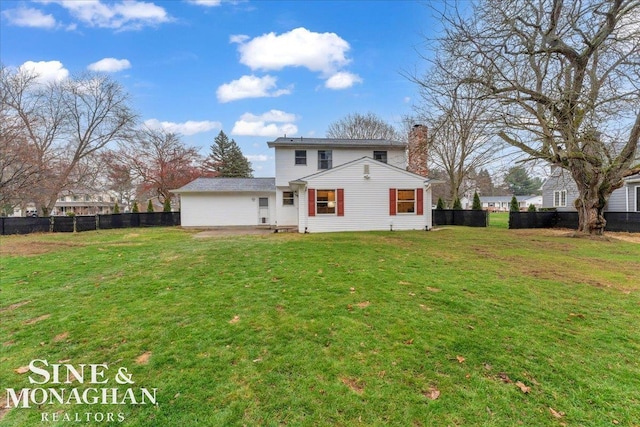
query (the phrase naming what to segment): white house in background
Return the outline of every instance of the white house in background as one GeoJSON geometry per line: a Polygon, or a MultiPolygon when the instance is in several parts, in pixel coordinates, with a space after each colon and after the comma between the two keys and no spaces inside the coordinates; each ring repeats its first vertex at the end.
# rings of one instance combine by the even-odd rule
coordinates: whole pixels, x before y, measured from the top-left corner
{"type": "Polygon", "coordinates": [[[364,230],[402,230],[431,228],[431,185],[434,181],[420,175],[407,171],[407,143],[377,139],[284,138],[268,142],[268,146],[275,149],[275,178],[200,178],[175,191],[181,197],[181,225],[189,227],[247,226],[267,225],[271,227],[296,229],[300,232],[318,232],[364,230]]]}
{"type": "MultiPolygon", "coordinates": [[[[560,211],[576,211],[574,202],[579,196],[577,185],[568,172],[555,166],[551,171],[551,175],[543,185],[543,208],[554,208],[560,211]]],[[[624,178],[624,183],[622,187],[613,191],[604,210],[611,212],[640,212],[640,173],[624,178]]]]}
{"type": "MultiPolygon", "coordinates": [[[[510,204],[513,196],[480,196],[480,200],[482,205],[482,209],[494,212],[506,212],[510,210],[510,204]]],[[[528,210],[529,205],[533,204],[538,209],[542,207],[542,195],[521,195],[516,197],[520,210],[528,210]]]]}

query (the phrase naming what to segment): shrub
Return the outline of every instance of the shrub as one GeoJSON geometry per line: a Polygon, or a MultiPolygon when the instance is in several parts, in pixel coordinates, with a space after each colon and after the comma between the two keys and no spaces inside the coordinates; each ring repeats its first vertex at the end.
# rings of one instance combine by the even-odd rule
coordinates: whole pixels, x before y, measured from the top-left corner
{"type": "Polygon", "coordinates": [[[473,210],[482,210],[482,205],[479,196],[477,192],[474,192],[474,195],[472,207],[473,210]]]}
{"type": "Polygon", "coordinates": [[[139,208],[137,202],[138,201],[134,201],[132,208],[132,213],[139,213],[139,208]]]}
{"type": "Polygon", "coordinates": [[[528,212],[536,212],[537,210],[535,205],[534,204],[530,204],[528,208],[528,212]]]}
{"type": "Polygon", "coordinates": [[[154,212],[154,209],[153,204],[151,200],[151,198],[148,202],[147,208],[147,212],[152,213],[154,212]]]}
{"type": "Polygon", "coordinates": [[[171,202],[169,198],[166,198],[163,204],[163,212],[171,212],[171,202]]]}
{"type": "Polygon", "coordinates": [[[459,197],[456,197],[455,201],[454,201],[452,209],[457,210],[462,210],[461,202],[460,201],[459,197]]]}
{"type": "Polygon", "coordinates": [[[441,199],[443,198],[438,198],[436,209],[439,210],[443,210],[445,209],[445,205],[443,200],[441,199]]]}
{"type": "Polygon", "coordinates": [[[513,212],[519,212],[519,205],[516,196],[514,195],[511,200],[510,205],[510,211],[513,212]]]}
{"type": "Polygon", "coordinates": [[[113,214],[114,212],[114,214],[118,214],[120,213],[120,209],[118,203],[116,202],[114,206],[113,214]]]}

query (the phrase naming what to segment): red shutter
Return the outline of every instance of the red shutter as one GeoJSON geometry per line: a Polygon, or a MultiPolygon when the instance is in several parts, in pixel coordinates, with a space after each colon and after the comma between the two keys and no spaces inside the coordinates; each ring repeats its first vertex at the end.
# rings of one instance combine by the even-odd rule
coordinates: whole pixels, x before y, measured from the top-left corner
{"type": "Polygon", "coordinates": [[[391,216],[396,215],[396,189],[390,187],[389,192],[389,213],[391,216]]]}
{"type": "Polygon", "coordinates": [[[417,188],[416,191],[416,201],[417,207],[416,209],[417,215],[423,215],[424,213],[424,189],[422,188],[417,188]]]}
{"type": "Polygon", "coordinates": [[[315,216],[315,206],[316,200],[315,193],[315,189],[308,189],[307,195],[308,199],[308,216],[315,216]]]}
{"type": "Polygon", "coordinates": [[[344,189],[337,189],[337,216],[344,216],[344,189]]]}

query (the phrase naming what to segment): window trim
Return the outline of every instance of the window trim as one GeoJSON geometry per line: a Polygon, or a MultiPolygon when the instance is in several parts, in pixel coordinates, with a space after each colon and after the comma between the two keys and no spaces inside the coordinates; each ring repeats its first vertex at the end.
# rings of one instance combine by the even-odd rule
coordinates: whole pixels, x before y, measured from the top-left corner
{"type": "Polygon", "coordinates": [[[636,186],[635,185],[636,208],[636,212],[640,212],[640,185],[636,186]]]}
{"type": "Polygon", "coordinates": [[[318,170],[327,170],[332,169],[332,150],[318,150],[317,154],[318,158],[318,170]],[[321,153],[325,154],[326,155],[328,154],[327,158],[321,159],[321,153]],[[322,162],[326,162],[327,167],[322,167],[322,162]]]}
{"type": "Polygon", "coordinates": [[[307,164],[307,150],[294,150],[294,165],[299,166],[306,166],[307,164]],[[304,154],[302,157],[302,153],[304,154]]]}
{"type": "Polygon", "coordinates": [[[553,195],[553,207],[566,207],[567,205],[567,191],[568,190],[565,189],[561,190],[554,190],[553,195]]]}
{"type": "Polygon", "coordinates": [[[417,200],[416,189],[408,189],[404,188],[402,189],[398,188],[400,189],[396,189],[396,214],[401,215],[399,214],[406,215],[416,215],[416,210],[417,200]],[[401,192],[410,192],[414,195],[412,199],[401,199],[400,196],[401,192]],[[400,207],[402,202],[402,204],[407,204],[411,203],[413,207],[411,211],[401,211],[400,207]]]}

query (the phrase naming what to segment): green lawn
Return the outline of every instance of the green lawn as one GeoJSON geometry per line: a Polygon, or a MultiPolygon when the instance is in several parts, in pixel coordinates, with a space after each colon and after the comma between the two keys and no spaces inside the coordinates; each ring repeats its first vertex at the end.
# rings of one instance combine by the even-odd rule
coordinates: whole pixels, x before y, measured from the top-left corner
{"type": "Polygon", "coordinates": [[[49,405],[0,411],[0,426],[81,425],[73,422],[41,422],[43,417],[114,413],[115,420],[94,425],[159,426],[355,426],[612,426],[640,426],[640,244],[618,240],[600,241],[565,237],[542,230],[507,230],[505,216],[492,215],[490,228],[446,227],[437,231],[312,234],[277,234],[195,239],[196,232],[175,228],[137,229],[5,237],[0,238],[0,396],[5,407],[7,388],[157,388],[157,405],[49,405]],[[35,385],[28,382],[43,377],[19,369],[35,359],[72,364],[107,364],[107,386],[84,383],[35,385]],[[135,384],[123,385],[114,382],[116,370],[125,367],[135,384]]]}

